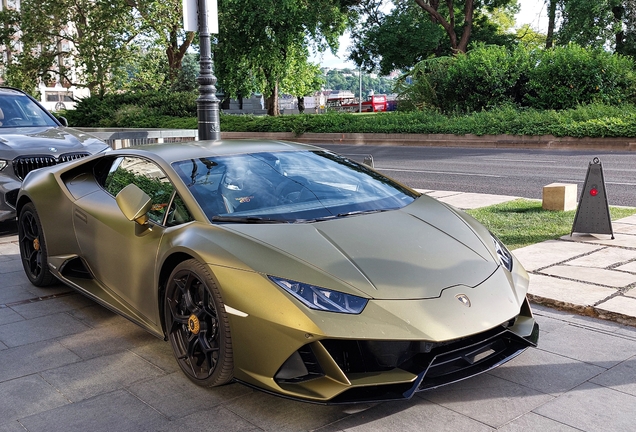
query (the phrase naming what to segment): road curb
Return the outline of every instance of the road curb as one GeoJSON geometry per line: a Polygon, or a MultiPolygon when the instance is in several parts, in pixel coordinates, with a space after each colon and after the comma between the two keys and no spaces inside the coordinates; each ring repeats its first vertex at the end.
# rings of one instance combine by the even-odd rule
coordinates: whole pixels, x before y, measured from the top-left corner
{"type": "Polygon", "coordinates": [[[529,301],[534,304],[545,306],[562,311],[576,313],[576,314],[600,319],[634,327],[636,327],[636,317],[634,317],[620,313],[607,311],[593,306],[584,306],[557,300],[529,293],[527,295],[529,301]]]}
{"type": "Polygon", "coordinates": [[[420,146],[495,148],[550,149],[636,151],[636,138],[623,137],[615,138],[589,138],[557,137],[550,135],[533,136],[519,135],[484,135],[418,134],[350,133],[306,133],[298,135],[292,132],[222,132],[222,139],[268,139],[292,141],[300,143],[317,144],[374,145],[420,146]]]}

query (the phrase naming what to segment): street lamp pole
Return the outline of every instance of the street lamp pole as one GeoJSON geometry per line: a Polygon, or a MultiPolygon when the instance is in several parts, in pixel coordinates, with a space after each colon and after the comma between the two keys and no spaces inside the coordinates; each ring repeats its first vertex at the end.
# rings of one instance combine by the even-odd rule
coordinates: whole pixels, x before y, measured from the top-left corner
{"type": "Polygon", "coordinates": [[[359,69],[359,113],[362,113],[362,64],[360,64],[359,69]]]}
{"type": "Polygon", "coordinates": [[[215,85],[217,80],[212,71],[211,45],[210,42],[210,31],[208,23],[208,16],[207,0],[198,0],[198,21],[200,48],[200,73],[196,80],[199,85],[199,96],[197,100],[198,128],[198,134],[199,140],[219,140],[221,137],[219,111],[219,100],[216,96],[216,89],[215,85]]]}

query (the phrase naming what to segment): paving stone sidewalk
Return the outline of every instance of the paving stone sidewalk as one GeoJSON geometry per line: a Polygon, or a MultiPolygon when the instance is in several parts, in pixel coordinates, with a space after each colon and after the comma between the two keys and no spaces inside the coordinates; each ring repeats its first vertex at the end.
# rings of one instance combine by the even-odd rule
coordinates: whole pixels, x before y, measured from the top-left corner
{"type": "MultiPolygon", "coordinates": [[[[131,323],[61,285],[45,289],[33,287],[23,274],[15,235],[0,236],[0,432],[101,431],[324,431],[539,431],[633,431],[636,401],[636,327],[537,305],[533,308],[541,329],[539,348],[529,350],[503,366],[481,376],[435,390],[418,393],[411,401],[343,406],[323,406],[291,401],[235,384],[205,390],[190,383],[178,369],[168,343],[157,339],[131,323]]],[[[636,302],[632,279],[636,279],[636,245],[630,242],[636,235],[636,216],[614,224],[618,242],[601,238],[569,237],[515,250],[531,274],[530,292],[538,299],[549,299],[584,312],[612,312],[611,318],[631,316],[629,308],[618,310],[617,301],[636,302]]],[[[502,198],[435,191],[431,192],[461,208],[491,204],[502,198]]]]}

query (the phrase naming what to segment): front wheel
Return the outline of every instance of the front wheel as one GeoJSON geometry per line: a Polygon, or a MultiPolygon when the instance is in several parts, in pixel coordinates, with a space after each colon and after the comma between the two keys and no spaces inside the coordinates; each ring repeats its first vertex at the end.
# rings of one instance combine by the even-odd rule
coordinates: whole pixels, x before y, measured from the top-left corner
{"type": "Polygon", "coordinates": [[[21,209],[18,221],[18,235],[20,251],[23,267],[27,277],[33,285],[41,287],[53,284],[56,280],[48,267],[48,258],[47,249],[39,217],[34,205],[32,203],[28,203],[21,209]]]}
{"type": "Polygon", "coordinates": [[[177,362],[188,378],[198,385],[209,387],[227,384],[233,378],[233,357],[229,325],[220,292],[207,267],[192,259],[181,263],[174,269],[168,281],[165,292],[164,311],[166,330],[177,362]]]}

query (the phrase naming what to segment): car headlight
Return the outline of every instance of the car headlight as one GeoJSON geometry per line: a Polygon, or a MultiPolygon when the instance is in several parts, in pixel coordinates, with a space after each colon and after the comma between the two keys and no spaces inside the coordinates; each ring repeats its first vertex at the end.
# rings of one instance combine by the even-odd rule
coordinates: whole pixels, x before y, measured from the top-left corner
{"type": "Polygon", "coordinates": [[[501,263],[508,271],[512,271],[513,263],[513,259],[511,254],[502,242],[495,236],[491,232],[491,235],[497,255],[501,263]]]}
{"type": "Polygon", "coordinates": [[[4,170],[8,164],[8,161],[4,160],[1,160],[0,158],[0,171],[4,170]]]}
{"type": "Polygon", "coordinates": [[[269,279],[291,294],[311,309],[334,312],[352,314],[357,314],[361,313],[367,304],[368,300],[364,298],[295,281],[269,276],[269,279]]]}

